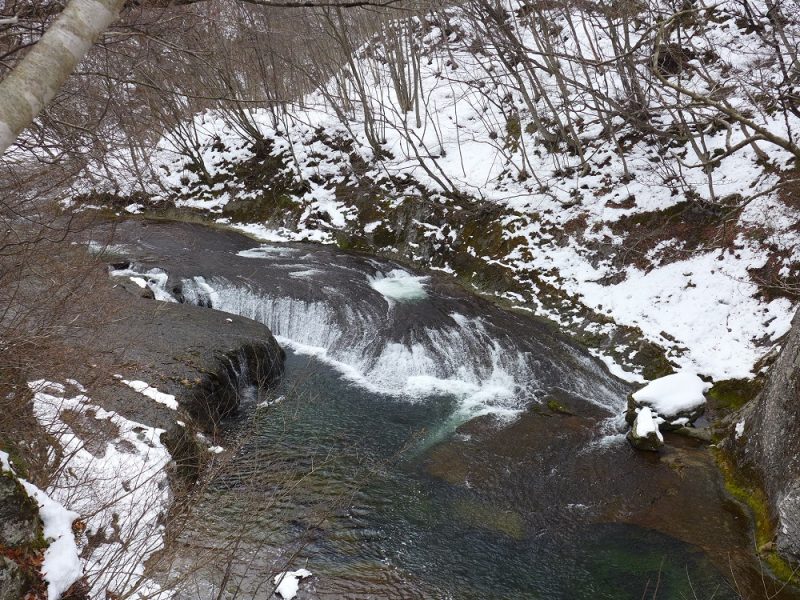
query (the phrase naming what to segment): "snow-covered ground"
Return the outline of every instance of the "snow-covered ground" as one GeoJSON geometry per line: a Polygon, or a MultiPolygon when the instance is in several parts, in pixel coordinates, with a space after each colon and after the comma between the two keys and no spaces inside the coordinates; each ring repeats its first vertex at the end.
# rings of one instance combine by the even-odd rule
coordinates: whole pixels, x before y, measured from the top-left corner
{"type": "Polygon", "coordinates": [[[161,430],[130,421],[115,413],[95,406],[77,381],[68,385],[76,392],[73,396],[63,384],[41,380],[29,382],[33,395],[33,412],[38,422],[56,443],[50,457],[56,475],[45,492],[29,489],[29,494],[39,502],[45,526],[45,536],[52,540],[45,556],[44,575],[49,585],[48,598],[55,600],[78,578],[86,576],[92,598],[109,598],[108,593],[127,598],[167,598],[171,595],[145,576],[145,562],[164,547],[164,519],[171,500],[171,495],[166,467],[172,458],[160,441],[161,430]],[[73,536],[73,523],[77,518],[82,524],[73,536]]]}
{"type": "MultiPolygon", "coordinates": [[[[736,124],[700,132],[693,143],[668,143],[637,133],[619,115],[603,123],[584,90],[601,89],[621,103],[626,98],[625,83],[616,69],[586,68],[587,64],[613,63],[616,55],[607,31],[576,8],[553,9],[549,22],[557,31],[558,68],[568,76],[566,89],[553,68],[534,71],[547,95],[534,101],[522,94],[519,78],[531,75],[506,64],[468,5],[402,23],[398,35],[410,34],[421,53],[418,104],[420,115],[402,109],[391,80],[387,46],[376,41],[355,52],[354,62],[364,93],[344,122],[329,100],[341,77],[308,97],[279,124],[267,111],[252,109],[249,116],[269,143],[269,156],[282,159],[280,175],[297,183],[287,199],[292,219],[281,219],[277,210],[266,220],[232,219],[222,214],[232,202],[260,199],[265,189],[254,189],[234,176],[234,165],[251,161],[257,171],[260,158],[223,112],[197,114],[191,128],[199,137],[202,168],[178,150],[174,131],[165,134],[150,158],[159,177],[145,190],[158,202],[199,210],[265,241],[307,241],[334,243],[338,234],[372,236],[378,230],[396,230],[393,214],[406,198],[424,189],[445,214],[456,215],[465,205],[452,200],[456,195],[495,206],[503,243],[486,255],[457,218],[415,222],[426,241],[443,251],[456,247],[486,264],[505,268],[529,296],[507,294],[516,304],[569,326],[569,319],[536,299],[542,283],[552,285],[592,311],[621,325],[640,329],[644,337],[666,349],[673,364],[718,379],[752,377],[754,365],[788,330],[795,303],[790,296],[765,297],[753,273],[769,264],[785,279],[800,274],[800,211],[783,202],[775,189],[793,156],[767,141],[745,144],[748,129],[736,124]],[[582,147],[581,153],[549,148],[534,126],[533,106],[539,120],[570,119],[582,147]],[[665,232],[649,239],[636,229],[635,217],[679,208],[689,206],[683,216],[663,217],[665,232]],[[386,194],[365,212],[343,190],[365,183],[386,194]],[[692,213],[691,204],[719,211],[709,220],[711,232],[693,231],[689,239],[678,230],[705,216],[692,213]],[[380,160],[366,130],[363,106],[369,106],[380,123],[380,160]],[[713,170],[691,167],[716,156],[713,170]],[[618,128],[614,142],[602,135],[608,126],[618,128]],[[354,161],[367,165],[357,172],[354,161]]],[[[705,94],[710,80],[739,94],[725,101],[750,115],[766,131],[796,141],[800,120],[795,114],[763,110],[753,102],[759,81],[778,81],[777,66],[767,67],[770,49],[760,36],[737,25],[741,4],[728,0],[708,7],[684,33],[693,57],[687,65],[695,68],[682,84],[705,94]]],[[[508,23],[530,56],[538,59],[541,40],[532,34],[521,3],[506,1],[508,23]]],[[[648,119],[659,132],[683,127],[682,115],[653,101],[648,119]]],[[[646,20],[632,31],[638,69],[649,69],[652,47],[636,44],[650,32],[646,20]]],[[[113,188],[122,195],[134,191],[139,181],[125,176],[122,155],[113,188]]],[[[408,258],[422,266],[454,272],[452,265],[415,253],[411,243],[408,258]]],[[[793,40],[799,35],[798,23],[788,22],[783,33],[793,40]]],[[[706,106],[691,117],[709,118],[713,111],[706,106]]],[[[611,326],[599,321],[592,327],[600,334],[611,326]]]]}

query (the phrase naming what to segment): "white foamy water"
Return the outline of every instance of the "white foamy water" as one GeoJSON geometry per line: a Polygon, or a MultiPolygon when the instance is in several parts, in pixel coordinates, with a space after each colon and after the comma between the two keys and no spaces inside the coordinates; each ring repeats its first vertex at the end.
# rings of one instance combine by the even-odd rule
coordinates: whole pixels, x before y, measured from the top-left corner
{"type": "Polygon", "coordinates": [[[295,249],[283,246],[263,245],[255,248],[244,250],[238,252],[237,256],[248,258],[267,258],[273,256],[285,257],[296,253],[295,249]]]}
{"type": "Polygon", "coordinates": [[[147,287],[152,291],[155,299],[167,302],[174,302],[176,301],[170,293],[166,290],[166,286],[168,279],[168,274],[162,269],[156,268],[145,270],[144,268],[138,269],[133,265],[128,268],[122,269],[110,270],[111,277],[126,277],[139,286],[143,288],[147,287]]]}
{"type": "Polygon", "coordinates": [[[213,308],[262,322],[269,327],[280,343],[301,354],[311,355],[335,367],[349,379],[376,393],[401,397],[413,401],[433,395],[449,395],[461,400],[460,412],[468,417],[492,412],[502,416],[513,416],[526,404],[521,398],[520,387],[513,374],[528,371],[524,354],[504,351],[487,334],[480,320],[454,315],[454,325],[441,328],[427,328],[408,343],[382,340],[383,334],[378,328],[386,325],[385,317],[360,309],[357,304],[339,306],[335,310],[329,303],[304,301],[286,297],[270,297],[216,278],[211,284],[203,280],[199,287],[197,279],[184,281],[184,295],[195,300],[189,289],[200,287],[213,299],[213,308]],[[490,358],[482,361],[475,360],[478,352],[490,358]]]}
{"type": "Polygon", "coordinates": [[[386,298],[395,301],[407,301],[423,299],[427,296],[423,283],[428,277],[415,276],[407,272],[400,269],[395,269],[386,274],[381,274],[368,278],[371,287],[377,291],[386,298]]]}
{"type": "Polygon", "coordinates": [[[315,269],[306,269],[302,270],[294,271],[289,272],[289,276],[295,278],[302,278],[300,279],[309,278],[322,273],[322,271],[315,269]]]}
{"type": "MultiPolygon", "coordinates": [[[[201,277],[181,280],[184,300],[259,321],[269,328],[281,344],[300,354],[311,355],[332,366],[356,384],[376,393],[416,401],[435,396],[455,397],[460,406],[453,415],[454,424],[488,413],[509,419],[534,402],[540,401],[556,387],[617,413],[624,403],[615,383],[597,363],[549,335],[544,346],[516,331],[504,331],[481,318],[441,312],[441,307],[430,299],[432,315],[438,315],[425,326],[415,320],[414,314],[429,315],[425,305],[403,307],[399,305],[428,297],[424,283],[427,279],[396,268],[383,275],[366,278],[370,288],[327,285],[323,277],[314,290],[313,299],[301,299],[281,294],[273,294],[219,277],[207,280],[201,277]],[[389,311],[380,300],[381,296],[389,305],[389,311]]],[[[290,277],[317,279],[312,272],[319,267],[299,268],[303,265],[292,263],[290,277]]],[[[346,279],[356,276],[357,270],[347,269],[346,279]]]]}

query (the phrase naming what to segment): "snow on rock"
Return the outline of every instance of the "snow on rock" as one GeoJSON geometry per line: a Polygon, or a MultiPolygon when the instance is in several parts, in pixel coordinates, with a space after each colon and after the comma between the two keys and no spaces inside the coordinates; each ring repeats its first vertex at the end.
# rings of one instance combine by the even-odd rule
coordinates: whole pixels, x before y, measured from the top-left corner
{"type": "Polygon", "coordinates": [[[174,395],[168,394],[161,392],[156,388],[140,380],[125,380],[118,376],[121,382],[137,392],[159,403],[164,405],[173,410],[178,410],[179,406],[174,395]]]}
{"type": "Polygon", "coordinates": [[[50,542],[45,552],[42,573],[48,584],[48,599],[57,600],[75,582],[83,576],[83,569],[79,556],[79,552],[72,529],[73,522],[79,517],[78,513],[68,510],[61,504],[51,499],[48,495],[29,483],[23,482],[27,492],[37,503],[39,507],[39,514],[42,519],[44,538],[50,542]]]}
{"type": "MultiPolygon", "coordinates": [[[[17,478],[30,498],[36,502],[43,527],[43,534],[48,546],[44,554],[41,572],[48,586],[48,600],[58,600],[64,592],[83,576],[83,568],[72,528],[74,521],[79,518],[79,514],[66,508],[36,486],[21,478],[17,478]]],[[[7,453],[0,451],[0,463],[4,469],[13,473],[7,453]]]]}
{"type": "Polygon", "coordinates": [[[634,432],[637,437],[646,437],[652,433],[656,433],[658,438],[664,440],[658,430],[652,411],[645,406],[638,414],[635,424],[633,428],[634,432]]]}
{"type": "MultiPolygon", "coordinates": [[[[83,570],[93,598],[105,598],[107,593],[136,600],[145,598],[164,599],[172,596],[145,575],[145,562],[164,547],[164,520],[171,498],[166,468],[172,458],[160,441],[161,430],[131,421],[91,403],[91,399],[82,393],[70,398],[63,385],[41,380],[28,383],[33,393],[33,413],[39,423],[60,447],[61,451],[51,453],[52,466],[57,475],[46,491],[53,503],[45,509],[58,515],[55,502],[67,508],[70,518],[62,514],[54,525],[53,536],[61,530],[63,542],[54,550],[53,563],[57,568],[75,568],[68,539],[75,545],[71,530],[72,519],[79,514],[87,527],[78,542],[83,570]],[[89,536],[103,542],[90,545],[89,536]]],[[[53,584],[62,587],[68,579],[54,577],[53,584]]]]}
{"type": "Polygon", "coordinates": [[[644,406],[638,412],[633,424],[632,428],[629,432],[627,438],[634,447],[641,450],[656,451],[663,445],[663,437],[660,431],[656,420],[650,408],[644,406]]]}
{"type": "Polygon", "coordinates": [[[299,589],[299,584],[300,580],[311,577],[312,573],[306,569],[302,568],[297,570],[282,572],[273,578],[273,582],[276,586],[275,593],[284,600],[290,600],[295,597],[299,589]]]}
{"type": "Polygon", "coordinates": [[[650,407],[660,416],[667,420],[671,420],[692,415],[704,407],[706,400],[704,392],[711,388],[711,384],[704,381],[693,372],[681,371],[652,381],[640,390],[632,394],[632,398],[638,407],[650,407]]]}
{"type": "Polygon", "coordinates": [[[168,278],[168,274],[161,269],[156,268],[152,269],[139,271],[131,267],[123,269],[113,269],[108,273],[113,277],[126,277],[140,287],[152,290],[154,299],[167,302],[178,302],[166,289],[168,278]]]}

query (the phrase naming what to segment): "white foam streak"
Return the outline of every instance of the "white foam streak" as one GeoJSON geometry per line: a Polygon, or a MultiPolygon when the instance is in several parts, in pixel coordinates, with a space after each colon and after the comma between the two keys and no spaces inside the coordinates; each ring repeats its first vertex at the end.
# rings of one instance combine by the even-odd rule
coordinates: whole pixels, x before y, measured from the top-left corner
{"type": "Polygon", "coordinates": [[[141,287],[148,287],[153,293],[155,299],[166,302],[176,302],[173,296],[165,289],[168,281],[168,275],[164,270],[156,268],[147,270],[138,270],[132,267],[131,268],[112,270],[110,272],[111,277],[127,277],[141,287]]]}
{"type": "Polygon", "coordinates": [[[416,276],[400,269],[395,269],[386,274],[379,274],[373,277],[368,278],[370,286],[389,300],[394,301],[407,301],[424,299],[427,295],[423,283],[428,277],[416,276]]]}

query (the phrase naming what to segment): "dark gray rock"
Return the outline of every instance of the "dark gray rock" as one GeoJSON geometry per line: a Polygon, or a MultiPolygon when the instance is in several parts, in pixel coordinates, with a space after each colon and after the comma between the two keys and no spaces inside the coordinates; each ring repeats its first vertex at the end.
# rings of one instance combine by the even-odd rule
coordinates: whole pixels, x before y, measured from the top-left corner
{"type": "Polygon", "coordinates": [[[176,424],[161,435],[160,440],[170,453],[175,464],[176,473],[180,478],[189,483],[193,483],[198,479],[209,459],[209,453],[206,445],[201,442],[197,435],[198,433],[193,424],[187,423],[182,426],[176,424]]]}
{"type": "Polygon", "coordinates": [[[241,402],[256,395],[259,388],[265,388],[281,376],[285,355],[267,327],[249,319],[187,304],[169,303],[144,299],[138,293],[132,294],[113,278],[108,282],[109,312],[115,316],[102,326],[87,332],[85,337],[75,340],[76,353],[82,357],[72,376],[86,385],[94,402],[127,418],[147,425],[169,430],[180,417],[174,411],[143,396],[120,382],[114,374],[130,380],[142,380],[164,392],[175,396],[183,411],[195,419],[201,428],[211,431],[226,417],[236,412],[241,402]]]}
{"type": "Polygon", "coordinates": [[[713,436],[708,427],[680,427],[673,431],[675,434],[700,441],[709,444],[713,442],[713,436]]]}
{"type": "Polygon", "coordinates": [[[13,561],[0,555],[0,600],[19,600],[25,595],[27,586],[26,578],[18,565],[13,561]]]}
{"type": "Polygon", "coordinates": [[[191,400],[187,402],[188,410],[196,422],[208,429],[215,427],[225,418],[235,413],[244,399],[253,398],[256,390],[268,387],[282,374],[285,353],[271,336],[263,340],[244,343],[234,350],[219,354],[214,368],[207,372],[192,392],[191,400]]]}
{"type": "Polygon", "coordinates": [[[155,297],[153,290],[149,287],[143,288],[132,282],[129,278],[119,277],[113,282],[117,287],[132,295],[146,299],[154,299],[155,297]]]}
{"type": "Polygon", "coordinates": [[[777,520],[776,535],[776,546],[779,553],[793,561],[800,561],[800,312],[794,318],[791,330],[784,342],[783,349],[769,372],[766,385],[759,395],[730,420],[730,431],[724,446],[730,451],[743,476],[754,480],[764,488],[773,517],[777,520]]]}
{"type": "Polygon", "coordinates": [[[637,415],[632,426],[627,435],[627,439],[632,446],[639,450],[656,452],[665,445],[662,436],[659,434],[658,429],[653,420],[649,409],[644,409],[641,413],[637,415]],[[646,419],[646,423],[640,423],[641,419],[646,419]]]}
{"type": "MultiPolygon", "coordinates": [[[[17,479],[8,472],[0,469],[0,544],[3,548],[15,550],[26,553],[38,547],[42,540],[42,525],[35,502],[31,499],[17,479]]],[[[10,558],[0,555],[0,600],[19,600],[25,595],[29,587],[28,579],[22,568],[10,558]]]]}
{"type": "Polygon", "coordinates": [[[3,470],[0,474],[0,545],[10,548],[19,548],[32,545],[38,540],[41,532],[41,524],[36,506],[16,479],[3,470]]]}

